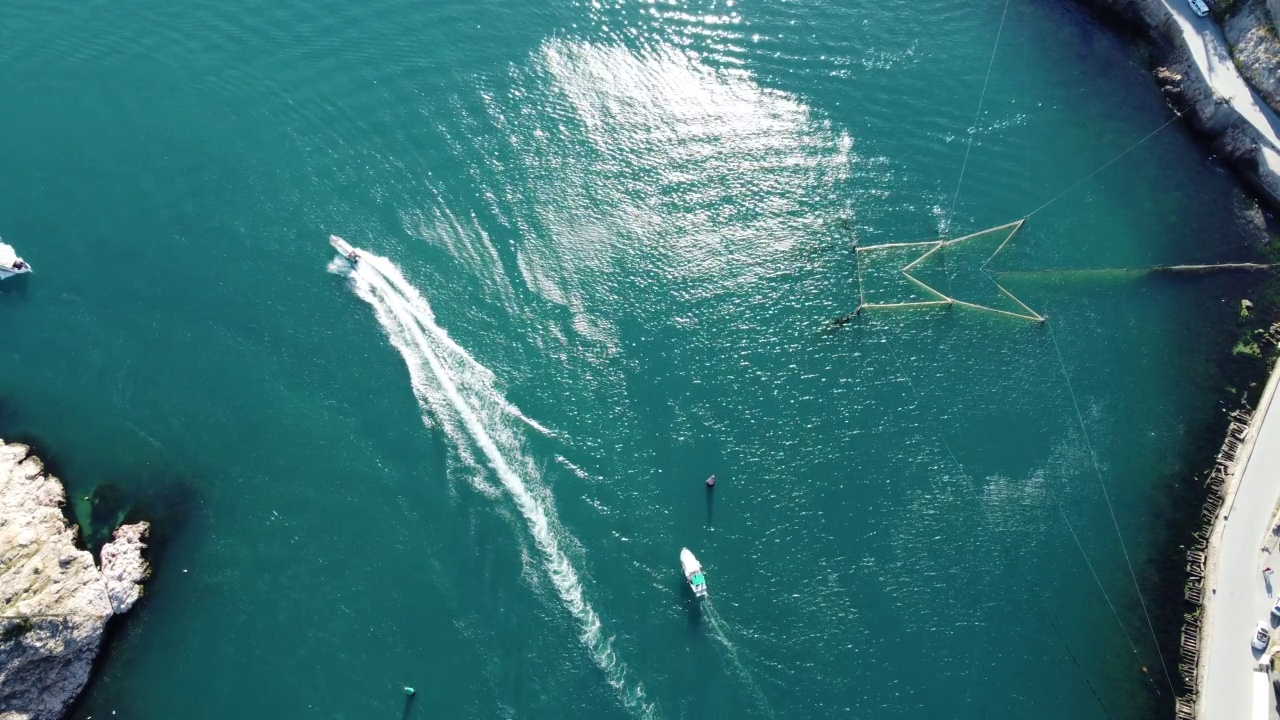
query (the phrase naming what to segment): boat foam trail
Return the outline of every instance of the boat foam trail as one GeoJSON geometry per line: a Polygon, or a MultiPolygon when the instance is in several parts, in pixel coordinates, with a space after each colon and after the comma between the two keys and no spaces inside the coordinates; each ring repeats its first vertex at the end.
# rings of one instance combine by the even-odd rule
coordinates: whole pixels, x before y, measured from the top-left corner
{"type": "MultiPolygon", "coordinates": [[[[485,385],[491,387],[496,382],[496,378],[490,370],[477,361],[448,335],[446,331],[435,323],[434,311],[414,286],[406,280],[397,267],[387,259],[361,252],[363,257],[372,262],[378,272],[388,284],[394,288],[427,330],[455,357],[469,366],[471,370],[479,375],[485,385]]],[[[505,410],[544,436],[555,437],[555,433],[526,415],[515,405],[497,393],[493,393],[490,399],[505,410]]]]}
{"type": "Polygon", "coordinates": [[[392,344],[406,361],[413,391],[420,404],[424,403],[424,397],[431,396],[426,402],[435,409],[435,414],[423,413],[422,420],[427,427],[439,426],[452,443],[463,462],[472,472],[472,486],[493,498],[502,492],[484,479],[484,467],[474,456],[466,432],[445,398],[426,376],[423,364],[409,362],[409,357],[416,351],[408,334],[403,331],[396,332],[392,330],[399,325],[387,304],[372,294],[369,280],[359,273],[356,266],[340,256],[334,258],[328,267],[329,271],[351,279],[356,294],[372,306],[376,317],[392,344]]]}
{"type": "Polygon", "coordinates": [[[702,604],[702,612],[707,619],[714,639],[722,645],[732,665],[748,688],[760,703],[767,717],[773,719],[775,715],[766,697],[749,670],[739,657],[736,646],[731,642],[725,629],[726,625],[713,604],[711,598],[706,598],[702,604]]]}
{"type": "Polygon", "coordinates": [[[413,390],[425,415],[436,415],[447,434],[465,455],[467,441],[479,448],[526,523],[528,531],[542,555],[544,568],[561,602],[578,623],[581,641],[631,714],[649,719],[655,715],[653,706],[646,700],[642,685],[629,683],[627,668],[612,649],[612,637],[605,635],[599,616],[586,599],[580,577],[564,550],[565,534],[553,517],[545,488],[526,483],[526,476],[536,483],[537,467],[519,452],[519,438],[500,422],[509,407],[491,386],[493,374],[473,359],[438,326],[429,305],[389,260],[361,251],[361,258],[350,274],[356,294],[372,306],[377,318],[394,347],[401,353],[410,373],[413,390]],[[466,438],[454,434],[459,428],[465,432],[466,438]]]}

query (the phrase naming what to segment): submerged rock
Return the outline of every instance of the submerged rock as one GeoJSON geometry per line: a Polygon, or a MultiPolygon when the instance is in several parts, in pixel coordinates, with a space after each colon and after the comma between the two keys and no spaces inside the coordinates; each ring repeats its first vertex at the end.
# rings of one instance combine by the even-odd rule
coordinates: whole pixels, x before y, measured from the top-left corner
{"type": "Polygon", "coordinates": [[[60,509],[66,499],[60,480],[44,472],[43,464],[23,445],[0,442],[0,720],[53,720],[60,716],[86,683],[107,622],[113,615],[129,610],[140,596],[149,569],[142,556],[149,525],[141,523],[119,527],[112,540],[102,548],[100,569],[90,552],[75,547],[76,534],[60,509]]]}

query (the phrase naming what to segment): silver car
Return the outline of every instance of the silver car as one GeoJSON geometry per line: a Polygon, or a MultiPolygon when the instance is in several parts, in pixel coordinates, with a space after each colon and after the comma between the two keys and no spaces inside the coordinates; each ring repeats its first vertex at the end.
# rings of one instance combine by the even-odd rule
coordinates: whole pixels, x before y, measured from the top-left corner
{"type": "Polygon", "coordinates": [[[1209,13],[1209,8],[1203,0],[1188,0],[1189,5],[1195,14],[1199,17],[1206,17],[1209,13]]]}

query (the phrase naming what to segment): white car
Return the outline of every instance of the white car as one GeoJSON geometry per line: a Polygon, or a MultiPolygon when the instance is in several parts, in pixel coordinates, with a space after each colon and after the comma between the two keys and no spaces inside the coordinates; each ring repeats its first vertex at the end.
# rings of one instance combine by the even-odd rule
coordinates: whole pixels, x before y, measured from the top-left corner
{"type": "Polygon", "coordinates": [[[1270,639],[1270,627],[1265,623],[1259,623],[1251,642],[1251,646],[1256,650],[1263,651],[1268,647],[1270,639]]]}
{"type": "Polygon", "coordinates": [[[1276,619],[1280,621],[1280,598],[1277,598],[1275,605],[1271,608],[1271,616],[1276,619]]]}
{"type": "Polygon", "coordinates": [[[1206,17],[1209,13],[1209,8],[1203,0],[1188,0],[1189,5],[1195,14],[1199,17],[1206,17]]]}

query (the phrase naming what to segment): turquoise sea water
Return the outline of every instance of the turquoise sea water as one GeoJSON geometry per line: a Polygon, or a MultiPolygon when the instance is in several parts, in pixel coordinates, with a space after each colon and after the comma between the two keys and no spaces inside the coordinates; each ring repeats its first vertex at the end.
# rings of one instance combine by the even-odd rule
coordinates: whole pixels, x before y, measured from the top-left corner
{"type": "MultiPolygon", "coordinates": [[[[1069,2],[998,3],[727,2],[151,2],[115,2],[6,4],[0,29],[0,232],[37,270],[0,285],[0,436],[30,441],[61,475],[90,534],[111,518],[109,495],[156,521],[155,570],[146,600],[122,625],[75,717],[171,718],[1144,717],[1169,706],[1170,691],[1145,616],[1162,617],[1153,562],[1166,550],[1171,490],[1222,389],[1207,370],[1230,350],[1222,332],[1253,280],[1015,272],[1255,259],[1257,208],[1179,123],[1033,217],[993,266],[1019,298],[1050,319],[1046,326],[966,309],[871,311],[833,333],[823,325],[858,305],[856,241],[865,246],[970,232],[1018,218],[1086,176],[1170,117],[1134,51],[1069,2]],[[712,597],[700,606],[684,588],[676,555],[685,545],[705,563],[712,597]],[[354,271],[326,245],[334,232],[371,254],[354,271]],[[985,107],[966,163],[966,138],[985,83],[985,107]],[[85,498],[100,485],[97,520],[85,498]]],[[[992,248],[959,244],[924,271],[953,297],[1002,302],[974,269],[992,248]]],[[[883,265],[863,264],[887,294],[903,291],[883,265]]]]}

